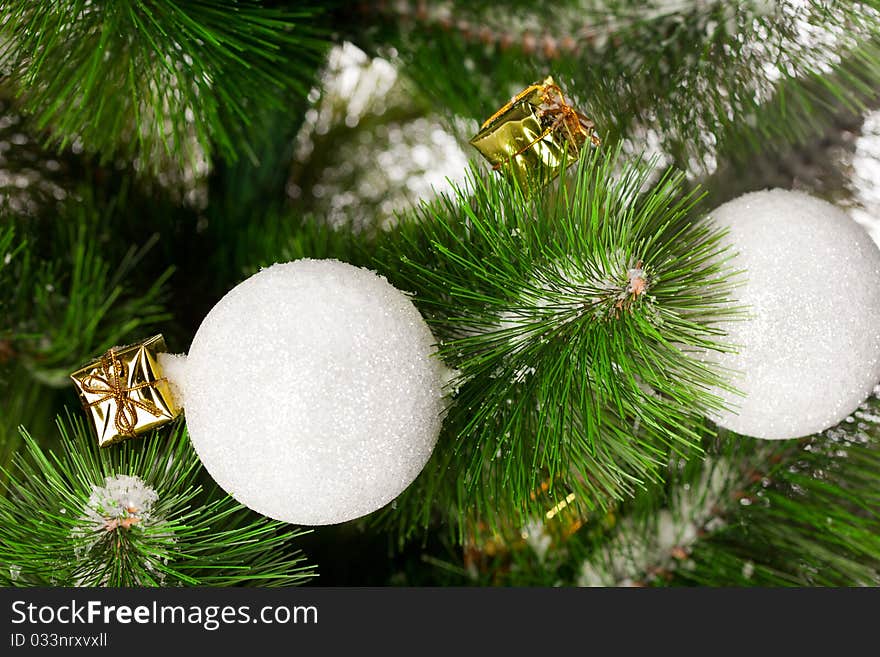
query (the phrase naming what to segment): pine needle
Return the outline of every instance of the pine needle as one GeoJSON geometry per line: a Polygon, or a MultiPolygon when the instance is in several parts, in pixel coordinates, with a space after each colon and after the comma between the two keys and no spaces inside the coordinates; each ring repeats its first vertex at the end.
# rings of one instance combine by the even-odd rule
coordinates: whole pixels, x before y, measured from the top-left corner
{"type": "Polygon", "coordinates": [[[323,9],[309,3],[298,3],[297,8],[275,8],[254,0],[203,0],[196,2],[137,0],[110,2],[10,0],[4,3],[0,24],[0,60],[8,67],[26,108],[35,115],[38,127],[48,129],[52,141],[60,148],[72,145],[100,155],[104,162],[116,157],[140,158],[144,166],[155,167],[169,160],[183,166],[216,152],[231,160],[243,154],[256,157],[248,148],[247,129],[256,107],[283,107],[291,95],[305,97],[315,68],[330,41],[317,23],[323,9]]]}
{"type": "Polygon", "coordinates": [[[81,418],[58,419],[60,442],[54,450],[42,449],[29,433],[23,432],[24,448],[16,455],[12,470],[2,472],[7,479],[0,502],[0,586],[226,586],[247,584],[265,586],[291,585],[306,582],[316,574],[291,544],[303,531],[251,513],[217,488],[205,491],[198,481],[202,468],[181,424],[101,451],[81,418]]]}
{"type": "MultiPolygon", "coordinates": [[[[701,417],[721,403],[709,390],[725,383],[722,375],[698,357],[702,351],[726,348],[716,323],[738,313],[728,294],[736,282],[736,273],[728,269],[718,233],[694,214],[695,195],[680,193],[681,175],[668,172],[652,183],[650,162],[621,163],[618,151],[599,151],[583,156],[579,168],[543,200],[528,198],[522,190],[494,175],[486,178],[474,173],[465,187],[420,210],[385,247],[386,271],[395,272],[431,322],[439,342],[439,355],[459,373],[453,384],[445,434],[433,462],[400,507],[413,504],[415,517],[425,521],[441,479],[458,479],[456,512],[491,524],[498,518],[526,518],[543,504],[534,494],[544,486],[556,502],[573,493],[584,510],[605,509],[652,481],[660,480],[670,453],[685,452],[698,442],[701,417]]],[[[409,511],[402,512],[403,523],[410,525],[409,511]]]]}

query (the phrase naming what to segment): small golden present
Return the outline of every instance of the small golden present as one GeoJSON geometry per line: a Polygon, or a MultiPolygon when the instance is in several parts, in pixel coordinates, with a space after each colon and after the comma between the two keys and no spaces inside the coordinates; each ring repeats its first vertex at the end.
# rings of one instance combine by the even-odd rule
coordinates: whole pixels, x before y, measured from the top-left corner
{"type": "Polygon", "coordinates": [[[522,188],[527,189],[535,182],[546,183],[558,174],[560,170],[576,161],[584,145],[588,142],[595,146],[601,144],[591,120],[568,105],[562,92],[550,76],[543,81],[527,87],[485,122],[478,133],[469,141],[493,166],[494,170],[505,170],[516,178],[522,188]]]}
{"type": "Polygon", "coordinates": [[[112,348],[91,364],[73,373],[71,378],[76,386],[84,407],[96,432],[99,446],[104,447],[148,431],[174,419],[181,411],[173,396],[168,381],[163,377],[156,355],[167,350],[161,334],[134,345],[112,348]]]}

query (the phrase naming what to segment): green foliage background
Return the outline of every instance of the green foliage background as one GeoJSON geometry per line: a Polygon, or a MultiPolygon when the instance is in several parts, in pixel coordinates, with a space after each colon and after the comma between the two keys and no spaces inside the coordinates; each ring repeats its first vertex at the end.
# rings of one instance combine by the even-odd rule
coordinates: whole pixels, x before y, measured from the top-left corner
{"type": "MultiPolygon", "coordinates": [[[[769,444],[720,431],[702,418],[716,401],[702,390],[719,376],[672,346],[726,348],[714,325],[724,316],[737,282],[703,217],[714,206],[745,191],[773,186],[802,188],[845,206],[853,203],[846,156],[879,100],[880,2],[638,2],[632,1],[365,3],[204,0],[183,3],[158,0],[28,2],[9,0],[0,5],[0,424],[2,584],[33,584],[35,572],[61,562],[77,505],[112,467],[153,478],[165,495],[178,540],[165,575],[186,584],[290,584],[308,581],[316,566],[321,584],[500,585],[850,585],[879,583],[877,397],[821,436],[769,444]],[[162,331],[173,351],[185,350],[202,318],[225,292],[263,265],[303,257],[332,257],[376,269],[410,293],[434,330],[442,356],[459,374],[445,431],[423,475],[395,503],[365,519],[304,533],[232,508],[193,459],[182,425],[99,455],[86,438],[67,374],[107,348],[162,331]],[[445,158],[509,97],[550,73],[598,127],[604,145],[534,197],[492,174],[472,151],[440,195],[423,182],[451,165],[445,158]],[[618,317],[614,306],[638,262],[657,283],[618,317]],[[150,464],[172,453],[190,465],[178,482],[159,477],[150,464]],[[250,577],[223,569],[232,562],[254,565],[250,577]],[[44,481],[60,496],[50,500],[40,491],[44,481]]],[[[83,569],[122,584],[156,583],[136,559],[118,563],[104,552],[58,581],[83,581],[83,569]]],[[[162,551],[162,540],[131,540],[128,557],[162,551]]]]}

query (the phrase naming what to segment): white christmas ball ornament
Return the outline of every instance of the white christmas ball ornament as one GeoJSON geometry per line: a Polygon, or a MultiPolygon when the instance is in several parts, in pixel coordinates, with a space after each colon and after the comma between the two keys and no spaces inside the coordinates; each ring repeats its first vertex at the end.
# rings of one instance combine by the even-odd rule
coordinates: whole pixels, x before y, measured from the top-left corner
{"type": "Polygon", "coordinates": [[[726,341],[738,347],[738,352],[711,356],[724,367],[734,371],[730,382],[746,396],[716,390],[732,409],[714,418],[719,425],[742,434],[767,439],[781,439],[805,436],[832,427],[854,411],[880,379],[880,251],[864,230],[837,207],[799,192],[778,189],[747,194],[720,206],[710,215],[716,225],[730,230],[725,241],[735,255],[730,266],[745,270],[744,284],[733,293],[746,308],[747,319],[725,322],[726,341]]]}
{"type": "Polygon", "coordinates": [[[338,523],[368,514],[392,500],[414,480],[430,457],[440,430],[445,369],[434,355],[433,336],[412,302],[378,274],[337,261],[305,259],[266,268],[234,288],[211,310],[199,328],[187,357],[164,357],[164,371],[183,399],[189,433],[201,461],[213,478],[239,502],[264,515],[296,524],[319,525],[338,523]]]}

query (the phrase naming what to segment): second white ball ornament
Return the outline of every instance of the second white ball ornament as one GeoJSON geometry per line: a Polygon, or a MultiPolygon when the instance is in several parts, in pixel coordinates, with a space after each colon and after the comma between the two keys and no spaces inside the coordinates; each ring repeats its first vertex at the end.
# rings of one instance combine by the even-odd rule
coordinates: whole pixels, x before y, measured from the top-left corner
{"type": "Polygon", "coordinates": [[[389,503],[414,480],[430,457],[441,427],[445,368],[434,355],[434,337],[409,298],[371,271],[337,261],[305,259],[266,268],[238,285],[219,301],[202,322],[186,358],[163,356],[165,374],[181,395],[191,440],[204,466],[221,487],[246,506],[272,518],[303,525],[333,524],[363,516],[389,503]]]}
{"type": "Polygon", "coordinates": [[[732,293],[745,308],[748,319],[726,322],[722,327],[728,334],[726,341],[739,348],[737,353],[713,354],[708,357],[733,371],[731,384],[745,394],[745,398],[725,391],[717,391],[732,408],[714,418],[721,426],[742,434],[765,439],[797,438],[830,428],[852,413],[880,380],[880,252],[865,230],[834,205],[799,192],[778,189],[747,194],[717,208],[710,216],[716,226],[729,229],[725,242],[736,255],[731,262],[732,269],[745,269],[745,283],[732,293]]]}

